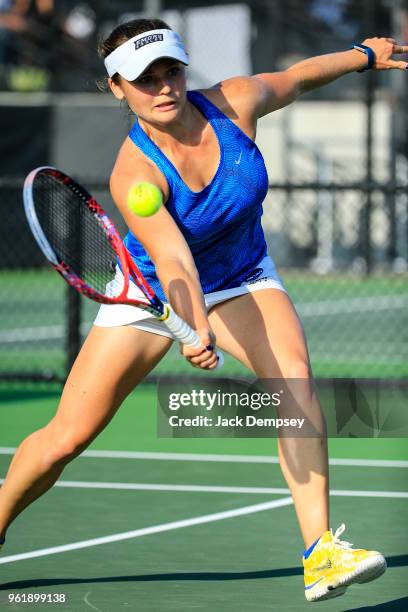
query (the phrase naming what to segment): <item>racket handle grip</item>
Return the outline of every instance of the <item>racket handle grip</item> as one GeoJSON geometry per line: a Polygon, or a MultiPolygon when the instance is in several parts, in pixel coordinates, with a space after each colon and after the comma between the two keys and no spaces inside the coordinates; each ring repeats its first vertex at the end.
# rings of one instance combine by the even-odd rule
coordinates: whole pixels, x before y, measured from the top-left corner
{"type": "MultiPolygon", "coordinates": [[[[179,341],[188,346],[195,347],[201,346],[201,342],[197,333],[182,319],[171,309],[169,307],[169,313],[167,318],[164,322],[168,328],[179,341]]],[[[218,362],[214,370],[221,368],[224,363],[224,357],[222,353],[217,351],[218,362]]]]}

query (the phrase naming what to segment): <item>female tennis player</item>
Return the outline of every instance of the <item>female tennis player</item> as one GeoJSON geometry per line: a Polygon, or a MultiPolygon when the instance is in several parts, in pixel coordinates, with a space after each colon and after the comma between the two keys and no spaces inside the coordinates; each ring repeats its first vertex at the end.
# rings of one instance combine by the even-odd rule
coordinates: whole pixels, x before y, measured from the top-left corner
{"type": "MultiPolygon", "coordinates": [[[[325,424],[313,386],[307,347],[300,321],[268,253],[261,225],[262,205],[268,186],[265,164],[254,142],[258,118],[295,101],[300,95],[354,71],[408,68],[406,62],[392,60],[391,55],[408,51],[390,38],[371,38],[346,51],[307,59],[282,72],[227,79],[206,90],[186,91],[185,67],[189,60],[180,37],[160,20],[134,20],[116,28],[101,46],[111,89],[118,100],[126,100],[137,119],[119,152],[110,181],[112,195],[129,228],[126,244],[140,269],[160,298],[170,303],[178,314],[198,332],[203,346],[198,349],[182,347],[182,353],[194,368],[212,369],[216,366],[215,343],[249,368],[259,378],[302,379],[302,410],[322,430],[325,424]],[[161,190],[165,204],[153,217],[138,218],[128,210],[126,202],[129,188],[140,181],[149,181],[161,190]]],[[[124,399],[164,356],[174,340],[163,324],[134,306],[103,305],[70,373],[57,413],[50,423],[24,440],[13,459],[0,494],[0,534],[3,542],[8,526],[21,511],[53,485],[67,463],[83,451],[112,418],[124,399]]],[[[333,534],[329,527],[327,444],[324,438],[279,438],[280,465],[292,494],[305,547],[303,556],[306,599],[316,601],[343,594],[351,583],[368,582],[383,573],[387,564],[380,552],[353,549],[350,544],[340,539],[344,525],[333,534]]]]}

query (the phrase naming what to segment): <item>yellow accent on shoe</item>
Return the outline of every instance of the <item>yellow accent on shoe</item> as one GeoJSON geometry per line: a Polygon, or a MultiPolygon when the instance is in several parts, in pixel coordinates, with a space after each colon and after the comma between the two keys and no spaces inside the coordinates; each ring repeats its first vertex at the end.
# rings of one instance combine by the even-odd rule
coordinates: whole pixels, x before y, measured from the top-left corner
{"type": "Polygon", "coordinates": [[[344,594],[347,587],[353,583],[362,583],[371,581],[383,574],[387,567],[385,559],[382,554],[376,551],[369,551],[362,549],[353,549],[351,543],[339,540],[346,527],[343,523],[333,535],[332,530],[324,532],[308,558],[303,558],[305,589],[305,596],[307,600],[313,602],[333,598],[344,594]]]}

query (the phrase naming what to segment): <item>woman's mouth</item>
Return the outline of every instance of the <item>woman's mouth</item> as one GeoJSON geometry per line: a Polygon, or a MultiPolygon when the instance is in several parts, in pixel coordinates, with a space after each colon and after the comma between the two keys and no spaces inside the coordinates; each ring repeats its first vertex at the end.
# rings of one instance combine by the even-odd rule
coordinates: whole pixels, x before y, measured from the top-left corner
{"type": "Polygon", "coordinates": [[[176,103],[175,101],[167,101],[155,106],[155,108],[161,111],[166,111],[171,110],[175,107],[176,103]]]}

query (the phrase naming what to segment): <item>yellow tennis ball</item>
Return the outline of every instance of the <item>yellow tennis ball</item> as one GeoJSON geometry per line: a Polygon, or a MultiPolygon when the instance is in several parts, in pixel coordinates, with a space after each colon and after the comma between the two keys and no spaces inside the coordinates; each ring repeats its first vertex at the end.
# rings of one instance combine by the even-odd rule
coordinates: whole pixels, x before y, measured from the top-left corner
{"type": "Polygon", "coordinates": [[[154,184],[147,182],[140,182],[137,184],[132,186],[129,190],[127,198],[127,205],[130,211],[135,214],[142,217],[147,217],[156,213],[162,204],[163,200],[161,190],[154,184]]]}

